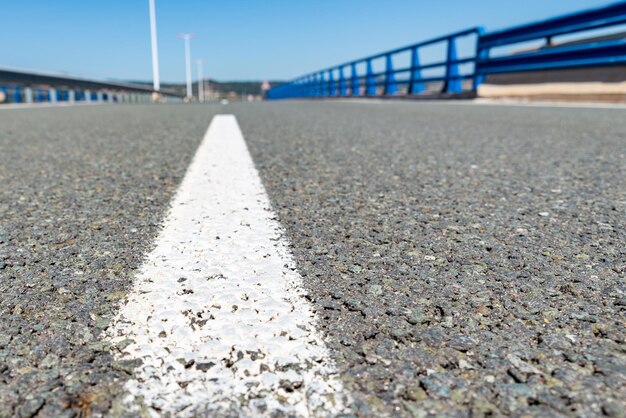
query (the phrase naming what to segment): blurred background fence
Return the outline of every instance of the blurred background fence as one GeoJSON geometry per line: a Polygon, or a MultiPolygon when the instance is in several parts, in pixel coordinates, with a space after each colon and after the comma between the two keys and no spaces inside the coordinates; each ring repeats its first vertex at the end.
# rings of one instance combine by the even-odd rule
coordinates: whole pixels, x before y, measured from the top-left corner
{"type": "MultiPolygon", "coordinates": [[[[94,80],[66,75],[37,72],[8,68],[0,68],[0,103],[41,103],[45,102],[54,103],[64,102],[139,103],[147,103],[157,99],[151,86],[138,84],[94,80]]],[[[182,100],[181,94],[174,92],[160,91],[158,99],[171,101],[182,100]]]]}

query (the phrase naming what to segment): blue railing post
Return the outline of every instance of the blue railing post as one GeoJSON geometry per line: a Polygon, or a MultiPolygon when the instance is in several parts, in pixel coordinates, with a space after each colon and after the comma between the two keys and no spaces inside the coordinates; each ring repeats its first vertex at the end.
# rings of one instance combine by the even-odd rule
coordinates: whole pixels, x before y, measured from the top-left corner
{"type": "Polygon", "coordinates": [[[322,90],[325,88],[321,85],[325,83],[322,79],[322,74],[320,73],[315,73],[315,97],[322,97],[322,90]]]}
{"type": "Polygon", "coordinates": [[[329,76],[329,95],[332,96],[336,96],[336,87],[334,79],[334,70],[332,69],[330,70],[328,70],[329,76]]]}
{"type": "Polygon", "coordinates": [[[474,65],[473,90],[475,92],[477,92],[478,88],[485,80],[485,76],[481,72],[481,61],[489,58],[489,48],[482,48],[480,44],[480,39],[484,34],[486,30],[482,27],[478,27],[477,30],[476,51],[474,65]]]}
{"type": "Polygon", "coordinates": [[[357,72],[356,63],[352,63],[351,66],[351,94],[352,96],[356,96],[360,95],[360,84],[357,72]]]}
{"type": "Polygon", "coordinates": [[[386,58],[386,67],[385,80],[385,84],[384,95],[395,95],[398,91],[397,83],[395,79],[395,75],[393,65],[392,55],[387,53],[386,58]]]}
{"type": "Polygon", "coordinates": [[[408,90],[408,94],[419,94],[425,91],[424,84],[421,80],[421,74],[419,54],[418,48],[414,47],[411,51],[411,64],[412,68],[410,76],[410,80],[408,90]]]}
{"type": "Polygon", "coordinates": [[[372,64],[372,60],[367,58],[366,79],[366,95],[371,96],[375,96],[377,92],[376,83],[376,79],[373,71],[372,64]]]}
{"type": "Polygon", "coordinates": [[[16,103],[20,103],[21,101],[20,87],[16,85],[14,88],[14,102],[16,103]]]}
{"type": "Polygon", "coordinates": [[[327,84],[325,78],[325,74],[322,70],[322,72],[320,72],[320,97],[325,97],[328,95],[327,84]]]}
{"type": "Polygon", "coordinates": [[[344,67],[340,67],[339,70],[339,95],[342,96],[346,96],[347,94],[347,84],[344,73],[344,67]]]}
{"type": "Polygon", "coordinates": [[[311,75],[311,97],[317,97],[318,95],[318,83],[317,74],[315,73],[311,75]]]}
{"type": "Polygon", "coordinates": [[[457,60],[457,54],[456,50],[455,37],[452,36],[448,39],[446,69],[446,79],[442,90],[446,93],[462,93],[462,84],[459,75],[460,75],[457,60]]]}
{"type": "Polygon", "coordinates": [[[315,91],[316,85],[315,74],[311,74],[309,77],[309,97],[315,97],[315,91]]]}

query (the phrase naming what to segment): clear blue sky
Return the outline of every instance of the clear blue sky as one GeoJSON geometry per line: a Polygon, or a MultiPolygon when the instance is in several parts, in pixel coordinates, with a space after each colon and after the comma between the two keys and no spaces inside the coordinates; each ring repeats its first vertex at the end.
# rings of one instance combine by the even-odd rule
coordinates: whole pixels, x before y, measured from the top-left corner
{"type": "MultiPolygon", "coordinates": [[[[185,0],[156,0],[159,49],[162,81],[184,81],[184,59],[183,42],[175,36],[181,32],[194,32],[197,38],[192,41],[192,57],[206,59],[205,74],[218,80],[287,79],[318,69],[370,54],[475,25],[483,25],[488,29],[496,29],[610,3],[606,0],[530,0],[516,1],[494,0],[185,0]]],[[[147,0],[0,0],[0,65],[74,74],[88,77],[125,80],[151,80],[150,38],[147,0]]]]}

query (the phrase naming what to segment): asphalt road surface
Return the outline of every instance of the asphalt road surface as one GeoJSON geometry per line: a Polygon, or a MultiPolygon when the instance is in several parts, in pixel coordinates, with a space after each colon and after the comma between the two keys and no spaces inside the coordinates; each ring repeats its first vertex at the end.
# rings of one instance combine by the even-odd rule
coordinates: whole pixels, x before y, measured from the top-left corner
{"type": "MultiPolygon", "coordinates": [[[[284,102],[227,105],[95,106],[0,111],[0,417],[133,416],[125,407],[126,383],[134,378],[136,363],[118,358],[124,348],[105,335],[126,299],[145,255],[152,249],[171,201],[214,114],[235,114],[279,222],[284,229],[308,302],[318,318],[316,323],[350,403],[343,413],[348,416],[625,416],[626,404],[626,109],[532,107],[431,103],[284,102]]],[[[167,415],[168,411],[148,406],[144,413],[167,415]]],[[[238,416],[238,410],[228,409],[222,415],[238,416]]]]}

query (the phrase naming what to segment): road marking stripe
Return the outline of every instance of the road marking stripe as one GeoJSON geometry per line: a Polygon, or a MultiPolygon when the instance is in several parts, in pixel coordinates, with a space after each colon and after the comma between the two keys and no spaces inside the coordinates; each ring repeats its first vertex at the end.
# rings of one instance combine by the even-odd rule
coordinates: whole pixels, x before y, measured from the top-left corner
{"type": "Polygon", "coordinates": [[[213,120],[176,194],[154,249],[147,257],[136,279],[135,286],[109,332],[114,343],[121,348],[120,360],[142,359],[142,364],[135,369],[135,379],[126,383],[130,404],[148,406],[151,415],[172,414],[183,416],[226,411],[245,416],[268,415],[277,410],[300,416],[322,416],[340,414],[349,402],[337,377],[325,346],[315,329],[315,316],[303,294],[300,275],[297,270],[234,115],[217,115],[213,120]]]}

